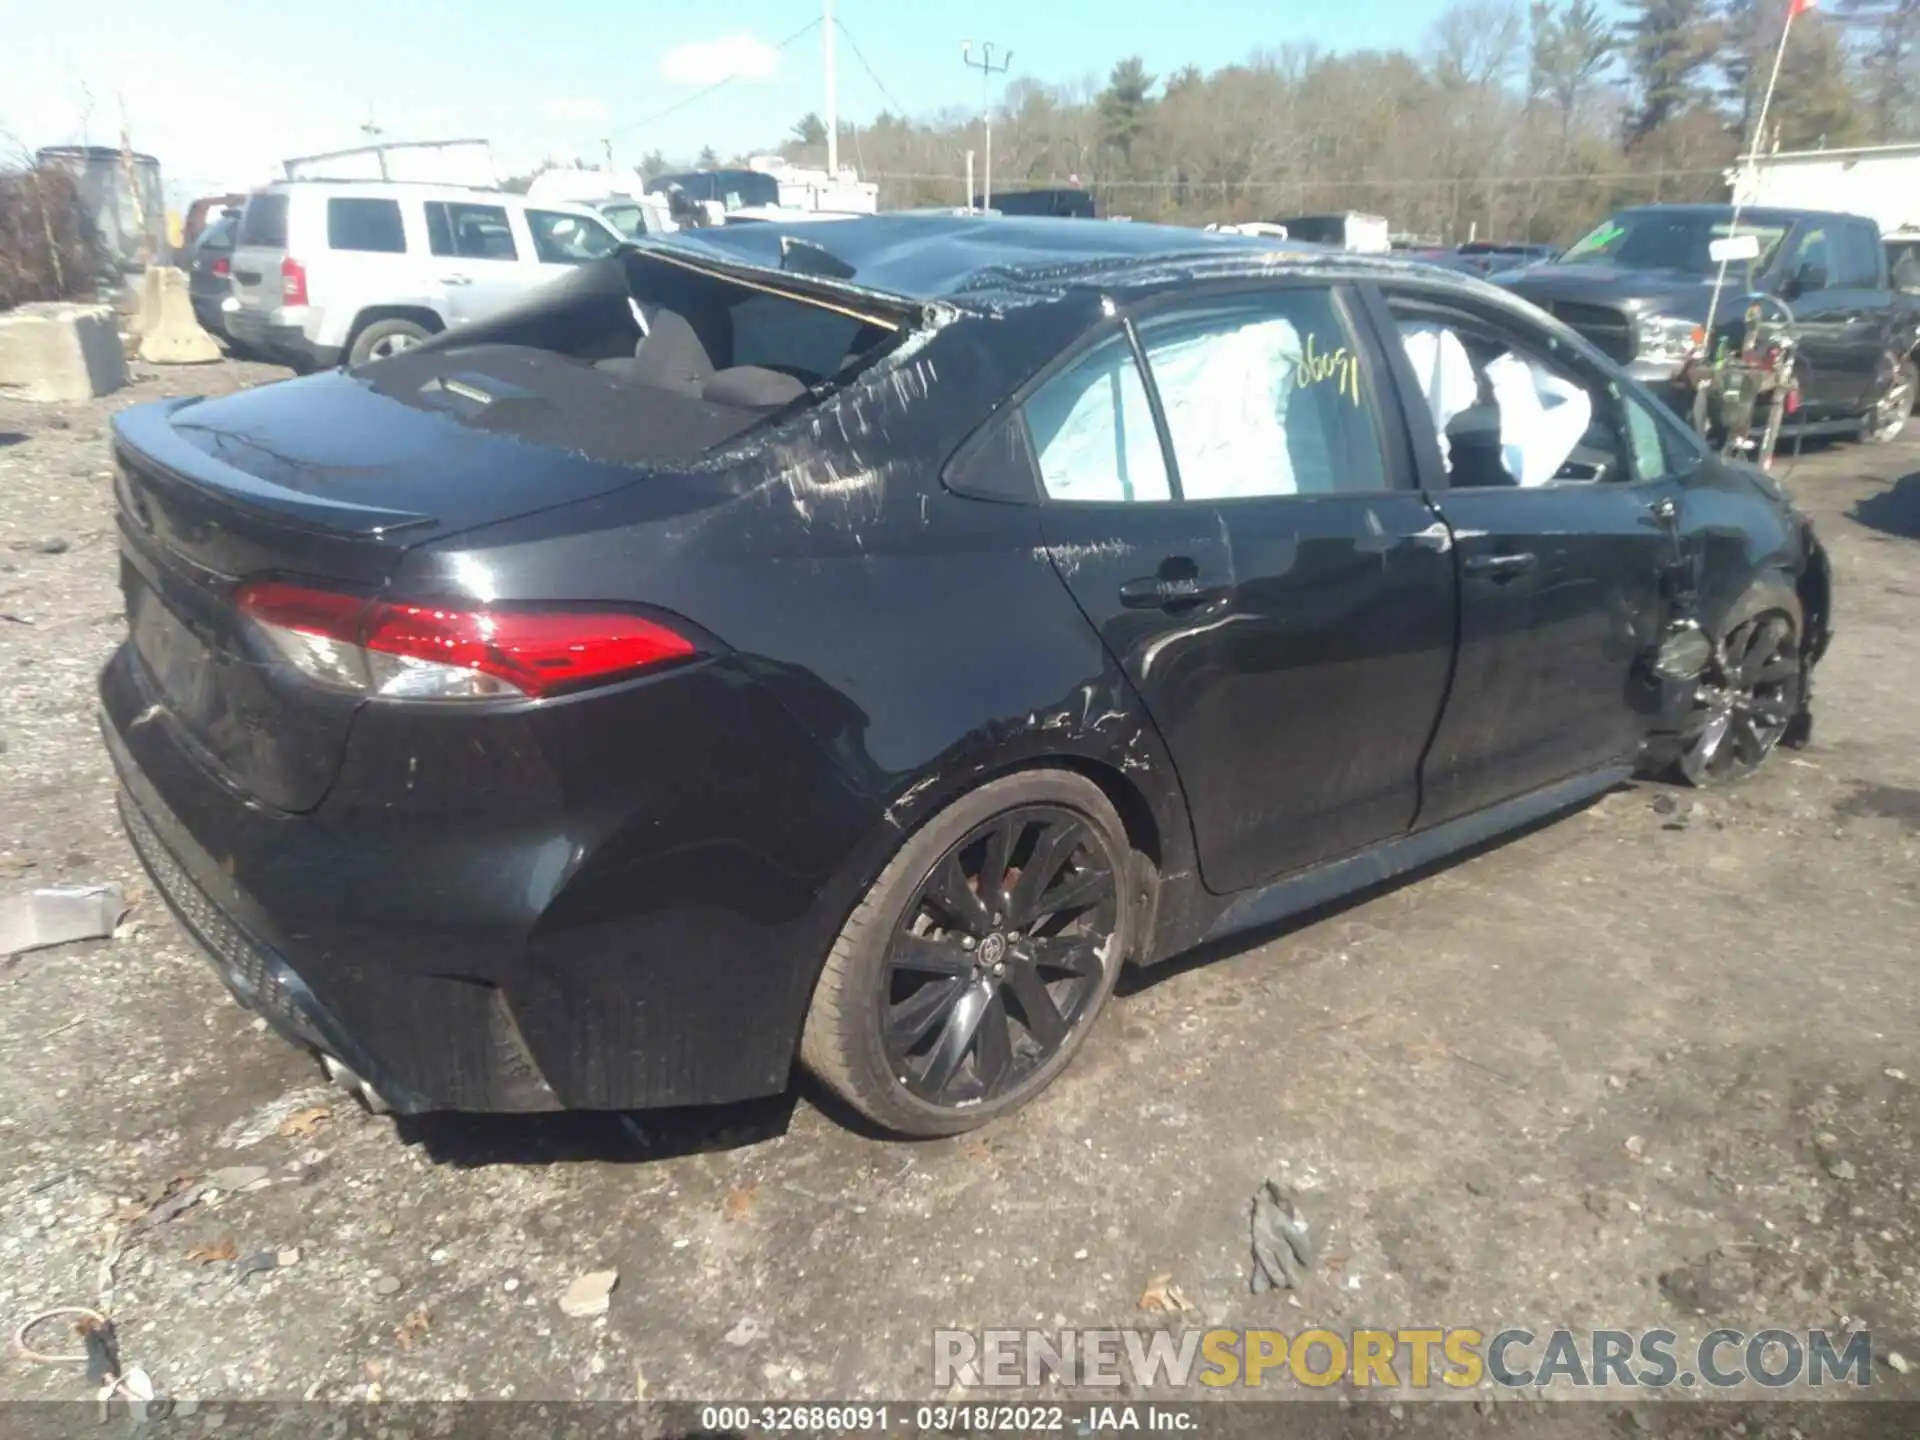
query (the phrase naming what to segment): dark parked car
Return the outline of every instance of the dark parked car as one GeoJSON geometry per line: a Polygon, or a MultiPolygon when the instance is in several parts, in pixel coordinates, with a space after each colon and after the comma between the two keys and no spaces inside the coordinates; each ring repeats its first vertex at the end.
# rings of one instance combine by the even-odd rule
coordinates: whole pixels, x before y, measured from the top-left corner
{"type": "Polygon", "coordinates": [[[677,234],[588,264],[517,309],[372,364],[219,397],[132,406],[114,421],[122,575],[131,634],[101,676],[104,729],[134,847],[237,995],[379,1102],[403,1111],[643,1108],[779,1092],[797,1058],[867,1117],[904,1133],[954,1133],[1020,1104],[1051,1081],[1079,1046],[1120,972],[1316,905],[1582,802],[1641,767],[1671,766],[1700,784],[1741,776],[1809,731],[1809,677],[1828,637],[1828,566],[1807,522],[1762,472],[1720,460],[1572,331],[1490,286],[1428,267],[1146,225],[912,215],[677,234]]]}
{"type": "Polygon", "coordinates": [[[1793,427],[1801,433],[1849,433],[1880,442],[1896,438],[1905,425],[1920,384],[1912,358],[1914,320],[1889,284],[1888,262],[1875,221],[1864,217],[1813,211],[1760,208],[1742,209],[1736,237],[1732,207],[1721,205],[1658,205],[1620,211],[1552,262],[1508,271],[1495,280],[1567,321],[1687,415],[1692,403],[1691,367],[1709,347],[1703,330],[1722,268],[1714,247],[1737,238],[1757,253],[1725,265],[1726,281],[1714,310],[1714,343],[1737,346],[1750,295],[1791,313],[1801,405],[1793,427]]]}
{"type": "Polygon", "coordinates": [[[974,197],[975,208],[990,208],[1005,216],[1037,217],[1042,216],[1091,219],[1098,218],[1096,201],[1092,193],[1083,189],[1062,187],[1003,191],[997,190],[992,193],[990,206],[985,194],[974,197]]]}
{"type": "Polygon", "coordinates": [[[1497,274],[1523,265],[1545,263],[1554,260],[1560,253],[1555,247],[1534,243],[1471,241],[1459,245],[1453,253],[1461,257],[1467,267],[1483,275],[1497,274]]]}
{"type": "Polygon", "coordinates": [[[191,247],[189,265],[189,295],[194,314],[200,326],[216,336],[226,337],[223,303],[233,294],[231,264],[239,211],[230,209],[203,229],[191,247]]]}

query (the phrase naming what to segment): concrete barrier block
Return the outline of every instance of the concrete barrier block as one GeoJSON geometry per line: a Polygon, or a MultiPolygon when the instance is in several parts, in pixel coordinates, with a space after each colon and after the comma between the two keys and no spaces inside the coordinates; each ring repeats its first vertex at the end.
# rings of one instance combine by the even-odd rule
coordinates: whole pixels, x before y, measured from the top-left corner
{"type": "Polygon", "coordinates": [[[199,324],[192,310],[188,275],[181,269],[169,267],[148,267],[142,294],[139,357],[150,364],[189,364],[210,363],[223,358],[220,348],[199,324]]]}
{"type": "Polygon", "coordinates": [[[0,393],[44,403],[74,403],[110,393],[127,384],[127,367],[116,315],[111,307],[52,302],[30,304],[0,314],[0,393]]]}

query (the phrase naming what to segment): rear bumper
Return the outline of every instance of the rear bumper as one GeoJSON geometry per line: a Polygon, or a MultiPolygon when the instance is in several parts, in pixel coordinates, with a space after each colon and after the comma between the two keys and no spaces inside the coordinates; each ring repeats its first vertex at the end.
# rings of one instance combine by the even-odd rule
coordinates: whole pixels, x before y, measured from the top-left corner
{"type": "Polygon", "coordinates": [[[305,369],[331,369],[340,363],[344,352],[340,347],[321,345],[309,338],[302,326],[272,318],[278,313],[241,308],[225,313],[223,331],[238,344],[305,369]]]}
{"type": "MultiPolygon", "coordinates": [[[[610,865],[602,893],[579,874],[610,847],[591,843],[593,816],[518,795],[499,814],[431,817],[335,800],[305,815],[273,810],[230,792],[152,692],[129,644],[108,663],[100,682],[104,739],[123,786],[122,814],[129,838],[162,894],[237,996],[293,1041],[338,1059],[399,1113],[627,1109],[725,1102],[780,1092],[787,1082],[822,943],[810,915],[751,928],[698,893],[702,876],[659,874],[657,864],[610,865]]],[[[374,737],[369,748],[389,755],[391,737],[374,737]]]]}

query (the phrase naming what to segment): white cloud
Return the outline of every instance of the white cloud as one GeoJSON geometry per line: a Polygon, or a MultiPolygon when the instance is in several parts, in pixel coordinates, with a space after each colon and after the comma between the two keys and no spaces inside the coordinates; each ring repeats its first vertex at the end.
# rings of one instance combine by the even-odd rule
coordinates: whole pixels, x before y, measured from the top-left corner
{"type": "Polygon", "coordinates": [[[680,45],[666,51],[661,60],[661,74],[670,82],[685,84],[710,84],[728,78],[763,78],[774,73],[779,65],[779,52],[775,47],[750,35],[736,34],[711,41],[680,45]]]}

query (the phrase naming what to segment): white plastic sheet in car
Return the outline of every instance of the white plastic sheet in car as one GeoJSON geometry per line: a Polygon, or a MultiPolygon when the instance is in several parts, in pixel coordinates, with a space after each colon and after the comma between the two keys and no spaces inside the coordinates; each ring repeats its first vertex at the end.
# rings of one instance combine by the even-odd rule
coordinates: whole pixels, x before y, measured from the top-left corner
{"type": "Polygon", "coordinates": [[[1507,352],[1488,364],[1485,372],[1499,408],[1503,463],[1521,487],[1545,485],[1556,476],[1588,429],[1592,419],[1592,399],[1583,387],[1531,360],[1507,352]]]}
{"type": "Polygon", "coordinates": [[[1435,425],[1443,460],[1452,465],[1447,429],[1454,419],[1477,402],[1478,386],[1471,359],[1455,332],[1447,327],[1411,321],[1400,326],[1403,345],[1435,425]]]}

